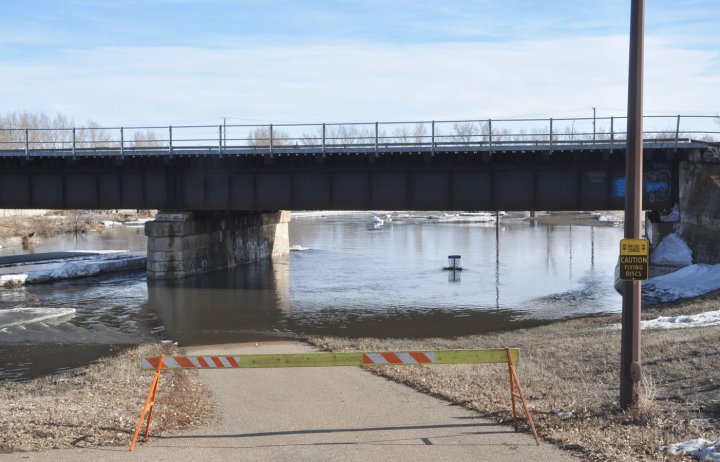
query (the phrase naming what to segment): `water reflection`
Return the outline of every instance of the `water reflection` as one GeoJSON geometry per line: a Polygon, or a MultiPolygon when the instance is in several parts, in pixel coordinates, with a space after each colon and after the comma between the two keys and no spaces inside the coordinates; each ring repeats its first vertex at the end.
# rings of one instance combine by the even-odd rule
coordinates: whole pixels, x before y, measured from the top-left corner
{"type": "Polygon", "coordinates": [[[300,250],[285,258],[178,281],[149,281],[147,310],[156,316],[165,327],[165,336],[182,344],[202,344],[253,340],[298,335],[398,336],[453,336],[519,328],[568,317],[616,311],[612,286],[616,229],[583,227],[530,225],[520,220],[504,222],[498,226],[475,226],[393,222],[382,229],[368,231],[365,217],[308,217],[293,222],[291,230],[292,242],[300,250]],[[448,283],[440,283],[447,254],[462,254],[464,271],[445,271],[448,283]],[[589,250],[589,259],[577,258],[589,250]]]}
{"type": "Polygon", "coordinates": [[[153,313],[164,325],[166,337],[185,345],[234,342],[260,339],[282,334],[280,322],[291,309],[290,297],[289,256],[272,261],[246,265],[230,270],[210,273],[187,279],[172,281],[148,280],[148,300],[146,309],[153,313]]]}

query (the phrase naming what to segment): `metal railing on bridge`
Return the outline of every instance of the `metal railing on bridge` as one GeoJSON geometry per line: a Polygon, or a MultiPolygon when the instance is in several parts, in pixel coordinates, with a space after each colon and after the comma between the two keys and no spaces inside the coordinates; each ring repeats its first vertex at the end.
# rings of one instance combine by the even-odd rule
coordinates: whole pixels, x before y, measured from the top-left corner
{"type": "MultiPolygon", "coordinates": [[[[460,150],[469,151],[492,151],[522,146],[537,148],[545,147],[550,151],[571,145],[590,148],[601,146],[611,150],[624,147],[626,140],[626,117],[511,119],[453,120],[435,121],[248,125],[225,124],[209,125],[140,126],[89,128],[61,127],[39,128],[0,128],[0,156],[54,156],[103,155],[114,156],[137,155],[200,155],[350,152],[400,152],[417,151],[434,152],[460,150]]],[[[644,120],[645,143],[666,143],[677,148],[680,144],[695,141],[720,142],[720,119],[716,116],[692,115],[646,116],[644,120]]]]}

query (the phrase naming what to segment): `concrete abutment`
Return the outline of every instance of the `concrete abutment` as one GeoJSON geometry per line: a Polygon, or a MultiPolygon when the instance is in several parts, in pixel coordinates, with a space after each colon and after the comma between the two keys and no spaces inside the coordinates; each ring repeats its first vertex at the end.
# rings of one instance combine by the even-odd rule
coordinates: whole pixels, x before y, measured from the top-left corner
{"type": "Polygon", "coordinates": [[[148,238],[147,249],[147,275],[149,279],[178,279],[194,275],[233,267],[240,264],[254,262],[289,253],[289,242],[288,223],[290,219],[290,211],[188,211],[178,212],[160,211],[154,220],[145,224],[145,233],[148,238]]]}
{"type": "Polygon", "coordinates": [[[689,154],[688,159],[680,163],[679,178],[679,202],[673,218],[663,217],[656,213],[648,214],[646,221],[646,233],[655,247],[665,236],[674,232],[686,242],[693,251],[693,263],[720,264],[720,147],[710,147],[709,149],[689,154]]]}

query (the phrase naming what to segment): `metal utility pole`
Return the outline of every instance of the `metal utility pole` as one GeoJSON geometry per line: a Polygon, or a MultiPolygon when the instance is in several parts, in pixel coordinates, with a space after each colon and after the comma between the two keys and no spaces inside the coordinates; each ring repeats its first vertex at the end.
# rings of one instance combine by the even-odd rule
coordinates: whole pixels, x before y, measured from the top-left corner
{"type": "MultiPolygon", "coordinates": [[[[626,239],[638,239],[641,235],[643,156],[643,129],[642,125],[643,103],[643,48],[644,26],[644,0],[632,0],[631,10],[629,61],[627,137],[625,208],[625,218],[624,235],[626,239]]],[[[638,389],[641,376],[640,353],[641,280],[623,281],[624,288],[623,293],[622,316],[620,390],[620,403],[623,408],[627,408],[638,402],[638,389]]]]}
{"type": "Polygon", "coordinates": [[[593,144],[595,143],[596,139],[596,108],[594,107],[592,107],[593,113],[593,144]]]}

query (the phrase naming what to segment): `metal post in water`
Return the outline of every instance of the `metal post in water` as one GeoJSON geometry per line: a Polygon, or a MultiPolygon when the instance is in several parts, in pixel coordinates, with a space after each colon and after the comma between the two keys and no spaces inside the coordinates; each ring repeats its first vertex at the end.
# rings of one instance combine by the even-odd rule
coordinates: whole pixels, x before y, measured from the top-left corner
{"type": "MultiPolygon", "coordinates": [[[[632,0],[631,13],[629,59],[627,142],[625,205],[625,221],[624,234],[626,239],[637,239],[641,237],[643,157],[642,105],[643,101],[643,47],[644,25],[644,0],[632,0]]],[[[640,325],[641,303],[641,280],[623,281],[622,325],[621,344],[620,403],[623,408],[627,408],[638,403],[641,372],[640,356],[641,350],[640,325]]]]}

